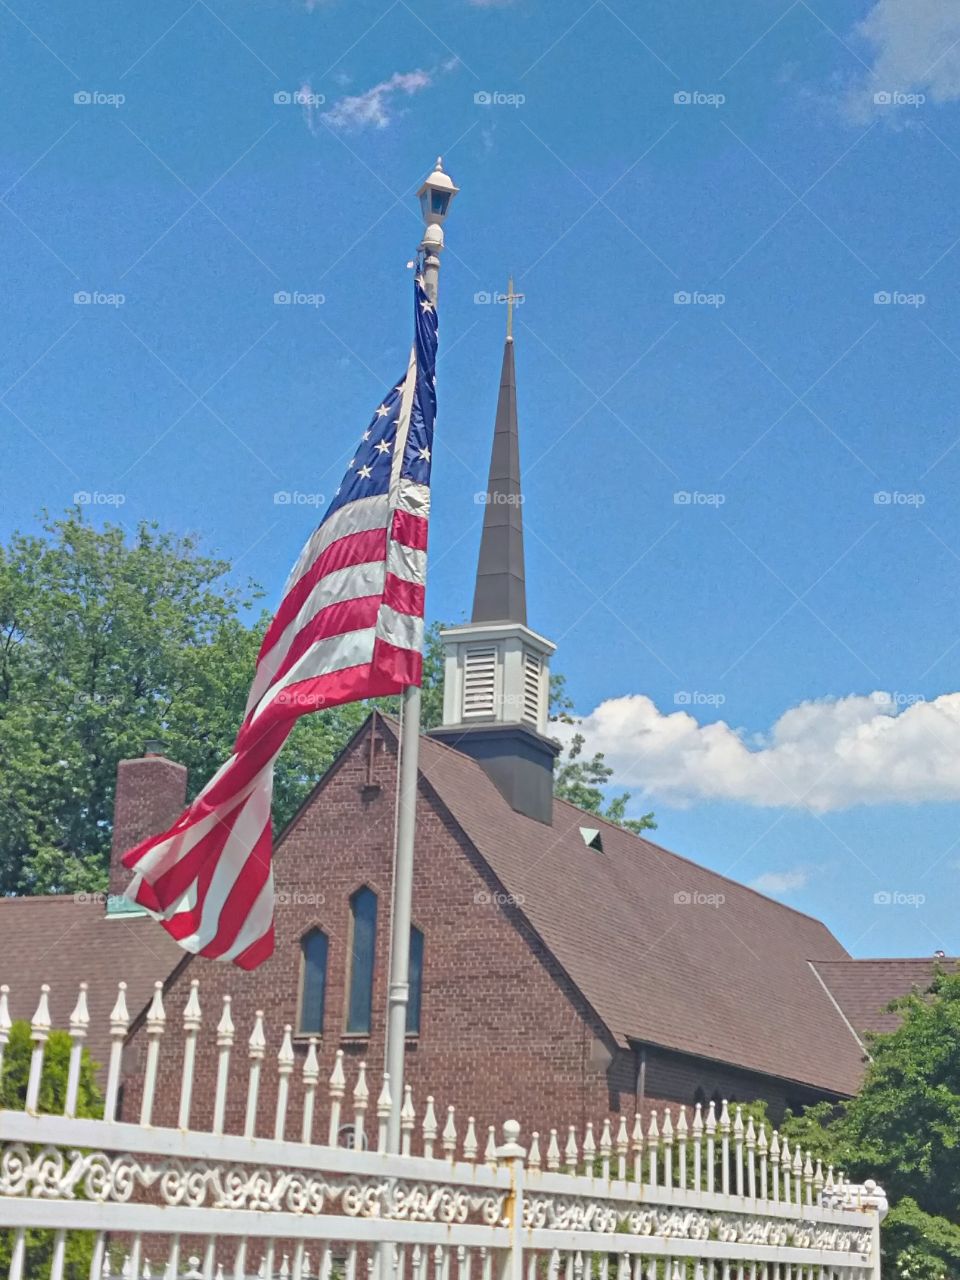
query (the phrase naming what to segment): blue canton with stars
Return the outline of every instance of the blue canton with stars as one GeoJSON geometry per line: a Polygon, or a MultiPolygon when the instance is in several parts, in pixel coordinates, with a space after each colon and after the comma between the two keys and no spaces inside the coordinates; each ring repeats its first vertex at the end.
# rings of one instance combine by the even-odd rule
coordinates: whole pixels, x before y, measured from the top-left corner
{"type": "MultiPolygon", "coordinates": [[[[415,281],[415,309],[416,387],[412,403],[410,424],[401,475],[419,484],[429,485],[436,405],[435,384],[435,367],[437,340],[437,312],[425,293],[422,277],[418,274],[415,281]]],[[[324,516],[324,520],[341,508],[358,499],[388,493],[402,399],[403,378],[392,386],[376,409],[362,436],[340,485],[324,516]]]]}

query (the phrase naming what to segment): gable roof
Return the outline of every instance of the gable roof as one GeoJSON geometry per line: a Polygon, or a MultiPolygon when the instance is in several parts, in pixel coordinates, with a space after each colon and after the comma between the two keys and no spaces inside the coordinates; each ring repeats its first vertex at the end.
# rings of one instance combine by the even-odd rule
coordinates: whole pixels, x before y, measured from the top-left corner
{"type": "Polygon", "coordinates": [[[814,967],[859,1037],[869,1033],[883,1033],[895,1030],[901,1022],[900,1015],[887,1009],[891,1001],[915,991],[923,992],[928,989],[938,968],[955,973],[959,960],[943,958],[911,958],[817,960],[814,967]]]}
{"type": "Polygon", "coordinates": [[[602,828],[602,853],[585,846],[580,830],[585,812],[562,800],[555,800],[552,828],[512,810],[476,761],[446,745],[425,737],[421,744],[420,773],[619,1044],[642,1042],[726,1063],[845,1096],[855,1092],[862,1076],[863,1053],[808,961],[813,958],[847,961],[847,952],[822,923],[592,814],[589,823],[602,828]]]}
{"type": "Polygon", "coordinates": [[[11,1018],[30,1020],[37,1008],[41,983],[50,983],[49,1004],[54,1028],[67,1029],[82,980],[89,983],[87,998],[90,1020],[86,1045],[93,1060],[103,1067],[108,1061],[110,1042],[109,1015],[116,1001],[118,980],[127,982],[126,1002],[132,1021],[152,997],[154,982],[166,980],[186,954],[149,916],[106,916],[102,894],[63,895],[0,898],[0,982],[10,986],[9,1001],[11,1018]]]}

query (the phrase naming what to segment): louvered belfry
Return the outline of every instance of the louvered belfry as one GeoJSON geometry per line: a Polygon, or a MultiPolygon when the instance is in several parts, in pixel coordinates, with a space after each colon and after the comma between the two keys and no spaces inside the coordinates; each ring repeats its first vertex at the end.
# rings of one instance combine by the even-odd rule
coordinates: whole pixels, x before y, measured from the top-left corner
{"type": "Polygon", "coordinates": [[[514,343],[508,334],[504,350],[487,491],[476,496],[484,514],[471,622],[442,632],[445,656],[443,725],[433,735],[478,760],[514,809],[548,825],[552,822],[553,765],[559,748],[547,735],[549,704],[549,660],[556,646],[527,626],[519,444],[514,343]]]}

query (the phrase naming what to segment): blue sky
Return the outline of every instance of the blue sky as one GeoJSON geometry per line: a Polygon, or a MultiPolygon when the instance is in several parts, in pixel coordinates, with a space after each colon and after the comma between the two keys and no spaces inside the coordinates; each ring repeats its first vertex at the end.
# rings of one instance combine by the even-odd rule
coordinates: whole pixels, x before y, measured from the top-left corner
{"type": "Polygon", "coordinates": [[[960,318],[955,303],[960,265],[960,20],[942,0],[861,0],[849,6],[746,0],[732,11],[707,4],[434,0],[193,0],[66,10],[22,0],[0,7],[0,288],[0,437],[4,535],[85,492],[102,496],[93,513],[197,532],[275,595],[372,406],[401,369],[409,337],[409,260],[420,236],[412,193],[439,152],[462,191],[449,222],[442,278],[440,394],[428,614],[456,621],[469,606],[504,324],[503,308],[482,300],[514,273],[525,296],[516,323],[531,624],[552,638],[592,746],[603,748],[671,847],[823,917],[855,955],[954,952],[960,864],[960,515],[960,318]],[[280,290],[310,299],[276,306],[280,290]]]}

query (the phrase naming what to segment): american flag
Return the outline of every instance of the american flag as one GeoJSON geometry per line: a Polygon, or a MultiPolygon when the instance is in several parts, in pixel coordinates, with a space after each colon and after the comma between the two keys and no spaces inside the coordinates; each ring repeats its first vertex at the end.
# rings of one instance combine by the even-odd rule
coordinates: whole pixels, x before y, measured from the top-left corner
{"type": "Polygon", "coordinates": [[[122,863],[136,873],[126,897],[153,913],[184,950],[252,969],[271,956],[274,946],[271,806],[274,762],[299,715],[363,698],[393,694],[421,681],[426,555],[435,410],[436,312],[419,275],[415,278],[415,337],[405,377],[390,388],[370,419],[341,483],[322,520],[305,545],[287,581],[282,601],[263,641],[243,720],[232,754],[169,830],[144,841],[125,854],[122,863]]]}

